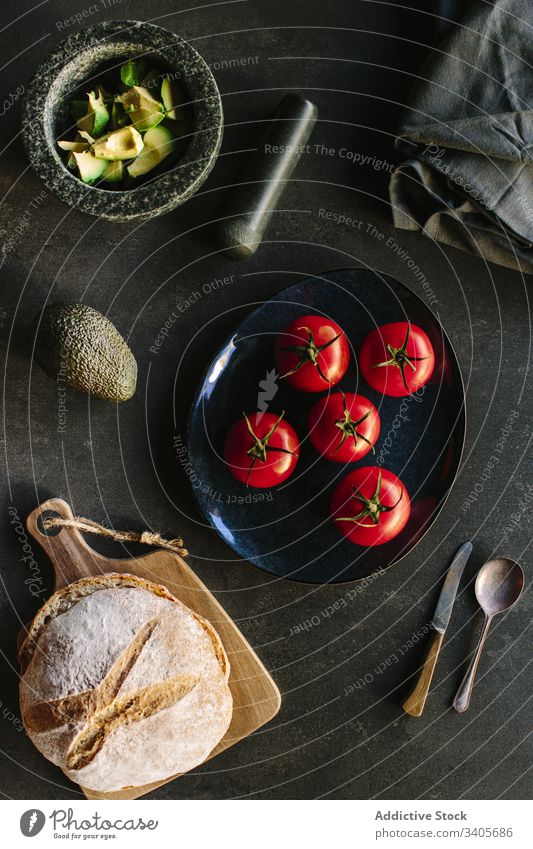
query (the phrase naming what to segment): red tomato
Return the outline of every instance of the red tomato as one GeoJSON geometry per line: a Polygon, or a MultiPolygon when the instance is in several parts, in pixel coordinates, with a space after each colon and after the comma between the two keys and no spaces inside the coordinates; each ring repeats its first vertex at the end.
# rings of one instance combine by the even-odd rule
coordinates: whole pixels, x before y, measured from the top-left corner
{"type": "Polygon", "coordinates": [[[341,328],[332,320],[321,316],[307,315],[294,320],[278,338],[276,344],[276,363],[282,378],[286,378],[288,383],[297,389],[307,392],[318,392],[323,391],[338,383],[346,372],[350,358],[350,351],[347,339],[341,328]]]}
{"type": "Polygon", "coordinates": [[[426,333],[416,325],[405,322],[393,322],[377,328],[370,332],[363,342],[360,353],[359,362],[362,376],[373,389],[386,395],[399,397],[411,394],[428,382],[434,370],[435,358],[432,345],[426,333]]]}
{"type": "Polygon", "coordinates": [[[224,456],[230,472],[239,481],[255,488],[268,488],[280,483],[287,479],[293,472],[297,462],[299,451],[299,442],[296,432],[288,422],[283,420],[284,412],[279,415],[257,412],[248,415],[243,412],[243,417],[230,430],[225,441],[224,456]]]}
{"type": "Polygon", "coordinates": [[[364,396],[352,393],[335,392],[319,399],[311,409],[308,426],[311,443],[318,452],[328,459],[340,463],[353,462],[360,459],[372,450],[379,436],[380,428],[380,418],[375,406],[364,396]]]}
{"type": "Polygon", "coordinates": [[[331,510],[334,521],[340,532],[352,542],[365,547],[383,544],[391,540],[401,532],[407,523],[410,513],[410,498],[402,482],[390,471],[373,466],[365,466],[357,469],[349,474],[339,483],[332,496],[331,510]]]}

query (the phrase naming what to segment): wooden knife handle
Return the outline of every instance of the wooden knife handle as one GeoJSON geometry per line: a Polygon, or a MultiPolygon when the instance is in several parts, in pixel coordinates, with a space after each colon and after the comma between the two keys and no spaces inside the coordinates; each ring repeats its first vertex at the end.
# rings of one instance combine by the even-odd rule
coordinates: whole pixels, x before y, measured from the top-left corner
{"type": "Polygon", "coordinates": [[[427,649],[417,683],[411,693],[403,704],[403,710],[409,715],[418,717],[422,714],[430,687],[434,671],[443,640],[445,635],[433,630],[430,635],[427,649]]]}

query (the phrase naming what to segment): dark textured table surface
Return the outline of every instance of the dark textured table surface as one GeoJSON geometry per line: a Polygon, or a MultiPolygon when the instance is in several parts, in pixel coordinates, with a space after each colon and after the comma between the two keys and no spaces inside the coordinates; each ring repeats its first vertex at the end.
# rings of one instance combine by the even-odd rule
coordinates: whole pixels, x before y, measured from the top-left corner
{"type": "Polygon", "coordinates": [[[532,493],[528,464],[531,412],[526,391],[531,341],[527,278],[391,227],[386,200],[394,127],[414,70],[432,36],[432,19],[389,4],[262,1],[216,3],[191,9],[191,3],[51,0],[34,8],[9,0],[2,4],[3,113],[2,118],[2,228],[8,247],[3,258],[0,297],[0,342],[6,355],[3,375],[1,586],[0,792],[14,798],[77,798],[78,790],[38,754],[21,729],[17,705],[16,633],[52,587],[50,564],[33,545],[38,571],[31,571],[13,521],[50,496],[62,495],[78,513],[122,527],[183,533],[191,552],[190,563],[237,622],[273,675],[284,697],[281,712],[270,725],[213,761],[152,794],[158,798],[458,798],[524,798],[529,793],[531,698],[530,653],[531,592],[527,591],[516,609],[495,621],[482,660],[470,712],[457,716],[450,704],[482,622],[473,595],[474,573],[491,554],[505,554],[527,565],[532,493]],[[309,587],[272,579],[236,558],[200,518],[172,443],[183,430],[193,392],[206,363],[233,326],[232,309],[267,297],[302,276],[344,266],[369,266],[395,276],[422,297],[426,296],[412,270],[414,262],[428,278],[433,292],[432,305],[456,348],[467,390],[468,431],[462,466],[453,491],[436,523],[413,552],[367,588],[350,595],[350,587],[309,587]],[[78,12],[84,25],[108,18],[148,18],[189,38],[213,68],[223,96],[227,124],[221,158],[199,195],[174,213],[141,225],[110,225],[62,206],[28,167],[19,136],[20,91],[46,53],[80,23],[69,19],[78,12]],[[236,264],[216,253],[205,227],[258,131],[257,121],[269,114],[285,89],[302,90],[319,104],[320,120],[259,252],[246,263],[236,264]],[[49,296],[54,300],[85,301],[109,315],[130,342],[140,366],[136,398],[119,408],[67,390],[65,421],[61,423],[57,387],[32,363],[31,319],[49,296]],[[400,705],[423,652],[425,626],[435,605],[442,577],[457,546],[469,537],[474,544],[425,712],[418,721],[404,716],[400,705]],[[157,355],[149,349],[177,303],[180,316],[157,355]],[[324,209],[357,219],[355,227],[325,219],[324,209]]]}

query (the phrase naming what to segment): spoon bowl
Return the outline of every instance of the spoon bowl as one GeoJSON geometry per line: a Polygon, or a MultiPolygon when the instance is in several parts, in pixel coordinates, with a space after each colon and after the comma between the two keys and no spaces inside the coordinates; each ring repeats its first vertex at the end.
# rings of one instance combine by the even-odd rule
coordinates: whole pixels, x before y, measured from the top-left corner
{"type": "Polygon", "coordinates": [[[479,572],[475,584],[475,592],[477,600],[485,615],[484,626],[475,651],[462,682],[458,690],[453,703],[455,710],[460,713],[466,711],[469,706],[477,668],[481,654],[493,617],[498,614],[508,610],[519,600],[524,587],[525,579],[523,570],[517,563],[507,558],[498,558],[487,561],[479,572]]]}
{"type": "Polygon", "coordinates": [[[476,597],[481,607],[486,614],[492,617],[512,607],[519,598],[523,590],[525,578],[522,568],[515,562],[507,558],[498,558],[489,561],[481,568],[476,578],[475,589],[476,597]]]}

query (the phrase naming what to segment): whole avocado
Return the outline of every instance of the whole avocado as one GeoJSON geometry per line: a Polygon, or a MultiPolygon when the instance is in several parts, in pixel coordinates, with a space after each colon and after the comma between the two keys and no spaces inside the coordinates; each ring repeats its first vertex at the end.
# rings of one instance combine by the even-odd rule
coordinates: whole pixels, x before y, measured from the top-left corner
{"type": "Polygon", "coordinates": [[[129,400],[135,394],[137,374],[137,364],[132,352],[121,335],[112,323],[98,311],[84,304],[58,304],[46,306],[36,320],[38,331],[36,346],[36,358],[42,369],[50,376],[60,380],[76,389],[109,401],[120,402],[129,400]]]}

